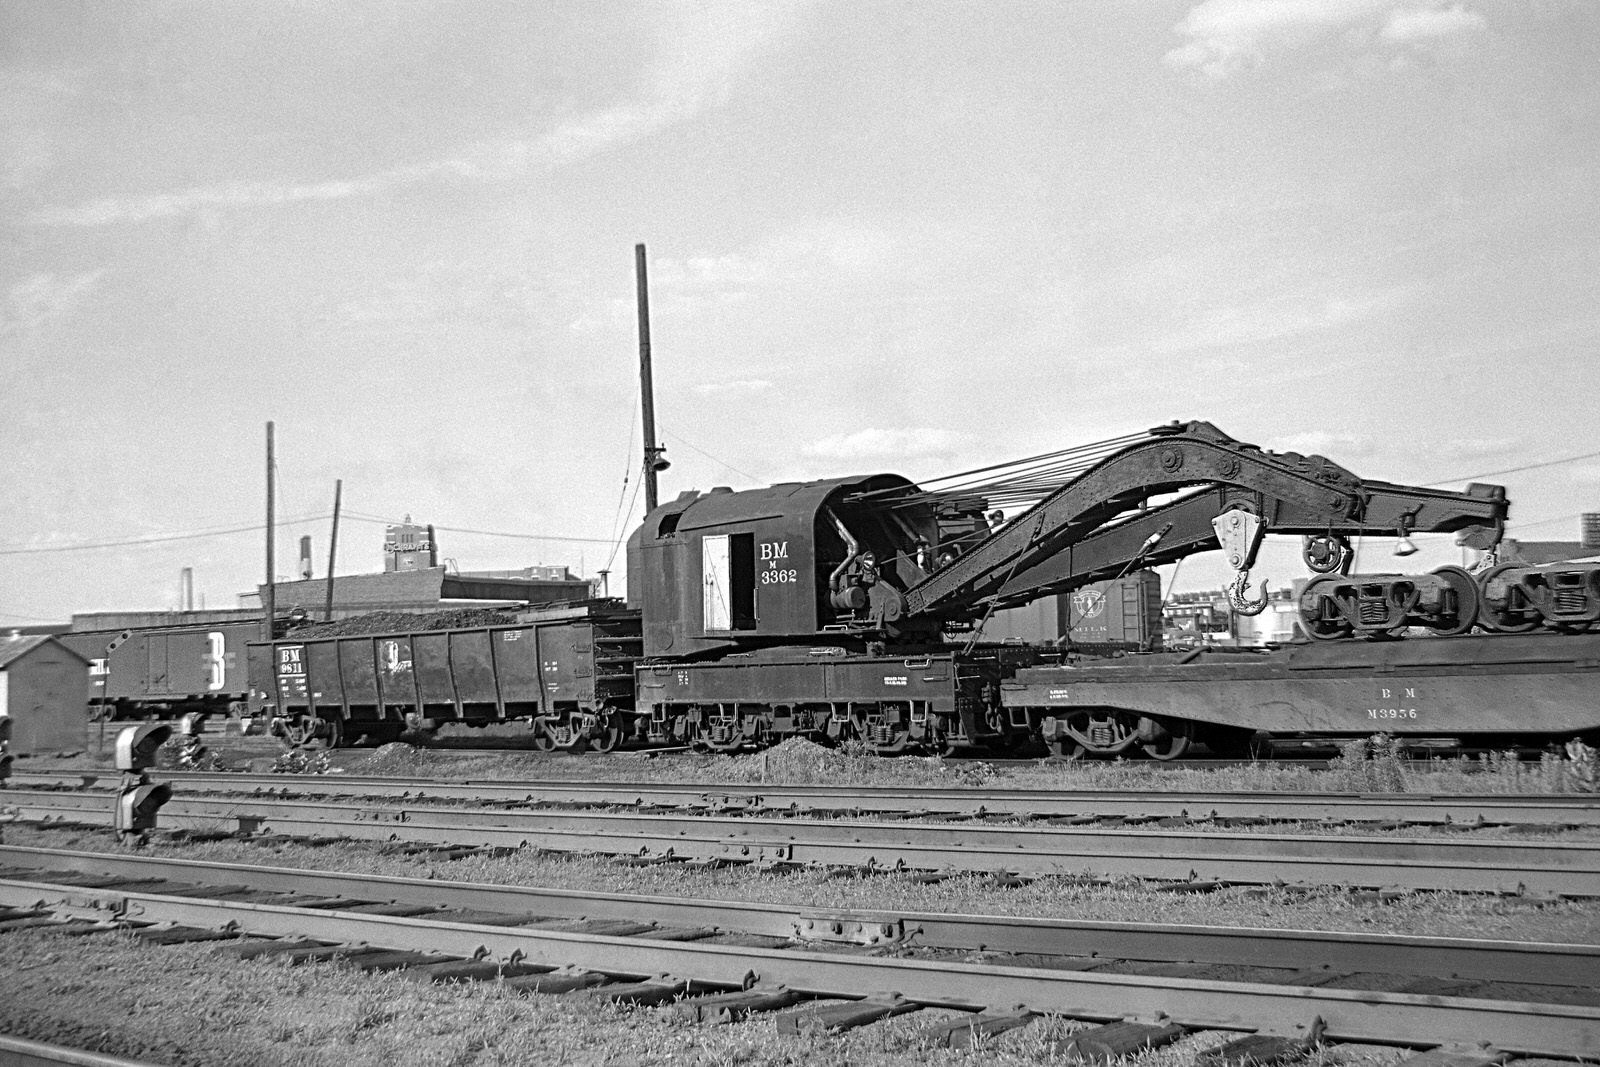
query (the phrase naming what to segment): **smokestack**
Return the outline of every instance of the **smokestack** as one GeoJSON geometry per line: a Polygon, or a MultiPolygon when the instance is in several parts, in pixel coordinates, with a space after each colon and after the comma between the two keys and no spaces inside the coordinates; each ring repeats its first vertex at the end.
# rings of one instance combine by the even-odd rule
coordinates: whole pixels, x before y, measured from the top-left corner
{"type": "Polygon", "coordinates": [[[299,565],[299,577],[303,580],[309,580],[313,573],[311,543],[311,538],[308,534],[300,538],[299,565]]]}
{"type": "Polygon", "coordinates": [[[193,574],[191,567],[183,567],[180,573],[180,610],[187,611],[194,611],[193,574]]]}

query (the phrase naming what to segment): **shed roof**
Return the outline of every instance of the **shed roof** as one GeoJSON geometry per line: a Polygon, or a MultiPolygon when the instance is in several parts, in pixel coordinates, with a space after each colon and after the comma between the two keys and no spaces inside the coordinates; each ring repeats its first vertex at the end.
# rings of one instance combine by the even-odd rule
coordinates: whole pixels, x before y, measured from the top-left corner
{"type": "Polygon", "coordinates": [[[34,649],[47,643],[53,644],[77,658],[87,663],[86,659],[49,635],[18,635],[20,636],[0,638],[0,671],[8,668],[10,664],[34,649]]]}

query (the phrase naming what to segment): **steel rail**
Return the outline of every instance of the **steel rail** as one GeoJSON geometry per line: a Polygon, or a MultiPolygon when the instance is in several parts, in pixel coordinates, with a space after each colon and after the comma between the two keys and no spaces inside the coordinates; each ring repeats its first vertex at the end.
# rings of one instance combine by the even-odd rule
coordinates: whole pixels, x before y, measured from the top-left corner
{"type": "MultiPolygon", "coordinates": [[[[163,826],[202,831],[483,846],[727,861],[1102,876],[1236,883],[1307,882],[1600,897],[1600,842],[1583,843],[1141,830],[754,818],[406,806],[376,806],[272,800],[174,798],[160,810],[163,826]]],[[[110,795],[9,790],[0,792],[0,805],[13,807],[20,819],[111,824],[110,795]]]]}
{"type": "Polygon", "coordinates": [[[0,1067],[94,1067],[156,1067],[149,1061],[139,1061],[0,1034],[0,1067]]]}
{"type": "Polygon", "coordinates": [[[532,928],[494,926],[166,895],[157,893],[0,879],[0,906],[45,908],[65,916],[230,929],[256,936],[309,938],[333,944],[355,942],[400,951],[523,962],[550,967],[574,966],[610,976],[639,979],[668,973],[711,987],[743,989],[757,982],[781,984],[804,995],[861,998],[888,989],[919,1005],[966,1011],[1013,1004],[1083,1019],[1112,1020],[1140,1010],[1162,1011],[1187,1028],[1250,1031],[1321,1017],[1326,1039],[1425,1047],[1446,1042],[1483,1042],[1520,1055],[1587,1056],[1600,1052],[1600,1007],[1508,1001],[1056,970],[784,949],[772,951],[734,945],[660,941],[532,928]]]}
{"type": "MultiPolygon", "coordinates": [[[[1600,794],[1532,795],[1513,794],[1196,792],[915,787],[702,783],[457,780],[343,775],[302,775],[161,771],[151,776],[179,788],[392,798],[406,797],[485,802],[652,806],[728,805],[846,811],[1016,814],[1040,818],[1073,816],[1231,818],[1510,825],[1600,826],[1600,794]]],[[[115,786],[118,776],[100,769],[13,773],[12,786],[84,789],[115,786]]]]}
{"type": "Polygon", "coordinates": [[[587,892],[105,853],[0,846],[0,875],[30,868],[29,880],[45,880],[61,871],[134,880],[237,887],[334,899],[371,900],[536,918],[634,920],[662,927],[710,929],[771,937],[979,952],[1158,962],[1206,963],[1303,971],[1319,968],[1339,974],[1380,973],[1568,986],[1592,985],[1600,973],[1600,946],[1321,931],[1070,920],[1012,916],[873,910],[836,910],[736,901],[587,892]]]}

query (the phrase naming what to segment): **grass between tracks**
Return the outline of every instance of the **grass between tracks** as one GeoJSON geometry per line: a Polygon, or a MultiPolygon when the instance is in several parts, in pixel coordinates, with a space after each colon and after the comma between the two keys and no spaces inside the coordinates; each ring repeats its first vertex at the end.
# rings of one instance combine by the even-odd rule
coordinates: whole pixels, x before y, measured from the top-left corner
{"type": "MultiPolygon", "coordinates": [[[[1232,887],[1201,893],[1165,893],[1135,879],[1094,882],[1067,876],[1046,876],[1018,886],[1001,886],[984,874],[962,874],[931,885],[895,872],[856,877],[823,870],[768,872],[739,867],[704,869],[675,864],[631,868],[598,856],[521,851],[503,855],[479,854],[452,860],[403,855],[375,844],[343,842],[321,847],[290,843],[263,845],[231,840],[197,843],[171,842],[158,836],[143,853],[189,859],[516,886],[548,887],[572,892],[627,893],[685,899],[734,900],[809,909],[1003,915],[1119,922],[1153,922],[1594,944],[1600,942],[1600,900],[1546,901],[1472,893],[1435,892],[1375,896],[1338,887],[1232,887]]],[[[40,829],[15,825],[7,828],[6,843],[43,848],[121,851],[108,831],[40,829]]]]}
{"type": "MultiPolygon", "coordinates": [[[[691,1025],[675,1017],[672,1007],[620,1008],[585,995],[523,996],[492,982],[432,985],[412,982],[396,975],[364,975],[328,962],[292,968],[280,962],[239,963],[198,944],[153,948],[121,933],[78,939],[26,929],[0,937],[0,968],[7,996],[0,997],[0,1033],[181,1067],[307,1067],[326,1064],[357,1067],[480,1067],[533,1064],[622,1067],[693,1064],[751,1067],[896,1067],[917,1064],[980,1064],[991,1067],[1064,1062],[1051,1051],[1052,1041],[1084,1025],[1053,1017],[991,1039],[966,1052],[922,1048],[919,1029],[955,1013],[928,1010],[906,1015],[844,1035],[780,1037],[770,1016],[719,1027],[691,1025]]],[[[1132,1060],[1143,1067],[1179,1067],[1235,1035],[1204,1031],[1132,1060]]],[[[1308,1064],[1389,1065],[1401,1058],[1399,1050],[1346,1046],[1313,1052],[1308,1064]]]]}
{"type": "MultiPolygon", "coordinates": [[[[676,751],[573,755],[512,748],[489,750],[451,747],[477,736],[506,732],[509,727],[490,727],[435,747],[401,743],[284,759],[267,738],[204,735],[210,751],[201,769],[231,771],[309,770],[364,775],[396,775],[497,780],[568,780],[797,785],[804,784],[968,788],[986,787],[1055,790],[1381,792],[1505,794],[1592,794],[1600,790],[1600,752],[1586,746],[1544,753],[1537,761],[1520,760],[1513,751],[1419,762],[1407,760],[1393,738],[1383,735],[1349,741],[1326,770],[1267,760],[1212,768],[1176,767],[1142,759],[1105,761],[1003,760],[909,756],[879,757],[854,742],[833,749],[795,738],[763,752],[733,756],[676,751]]],[[[21,759],[16,770],[49,770],[63,767],[110,766],[110,746],[91,741],[85,754],[21,759]]],[[[162,762],[174,766],[175,747],[162,762]]]]}
{"type": "Polygon", "coordinates": [[[1487,753],[1475,758],[1437,759],[1421,764],[1408,760],[1392,737],[1381,735],[1349,741],[1326,770],[1266,761],[1213,768],[1170,767],[1148,760],[1082,761],[993,761],[935,756],[879,757],[854,742],[833,749],[795,738],[762,752],[736,756],[688,753],[619,753],[606,758],[512,751],[467,751],[393,744],[374,750],[342,750],[321,762],[331,769],[353,774],[423,775],[496,779],[536,778],[791,785],[800,784],[972,788],[984,787],[1063,790],[1389,792],[1528,794],[1595,793],[1600,779],[1600,755],[1588,747],[1543,754],[1537,762],[1519,760],[1515,753],[1487,753]]]}

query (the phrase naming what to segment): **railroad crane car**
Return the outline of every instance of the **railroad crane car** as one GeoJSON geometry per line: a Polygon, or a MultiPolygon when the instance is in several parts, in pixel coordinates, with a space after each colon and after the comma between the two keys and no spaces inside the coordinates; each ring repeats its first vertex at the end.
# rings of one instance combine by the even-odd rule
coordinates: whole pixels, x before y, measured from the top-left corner
{"type": "MultiPolygon", "coordinates": [[[[1594,729],[1594,677],[1585,673],[1591,637],[1577,632],[1600,620],[1600,578],[1495,569],[1486,577],[1447,567],[1432,575],[1350,575],[1352,537],[1454,532],[1462,543],[1492,551],[1503,533],[1509,503],[1501,486],[1473,484],[1460,493],[1361,479],[1324,457],[1266,451],[1193,421],[1073,451],[1083,460],[1042,486],[1035,466],[1020,478],[1034,502],[1009,521],[996,521],[980,486],[930,492],[895,474],[871,474],[734,491],[688,492],[651,510],[629,540],[629,600],[604,612],[612,639],[634,642],[606,662],[614,688],[566,705],[538,687],[544,677],[599,675],[598,645],[531,631],[539,668],[509,652],[505,633],[457,636],[393,635],[349,645],[279,642],[250,657],[258,698],[292,739],[336,741],[392,729],[408,715],[473,722],[531,717],[552,743],[609,747],[626,740],[733,752],[793,737],[863,741],[882,753],[1005,748],[1042,738],[1064,755],[1136,752],[1176,759],[1197,739],[1225,749],[1256,729],[1299,730],[1311,719],[1357,735],[1409,726],[1413,720],[1361,715],[1334,716],[1310,678],[1381,695],[1387,677],[1455,678],[1457,698],[1481,703],[1457,722],[1473,733],[1533,708],[1524,732],[1556,736],[1594,729]],[[1246,658],[1132,656],[1098,667],[981,639],[991,613],[1219,548],[1236,575],[1228,597],[1242,614],[1266,607],[1247,592],[1250,569],[1267,534],[1299,536],[1312,581],[1300,609],[1311,642],[1254,665],[1270,676],[1251,679],[1246,658]],[[1536,644],[1519,632],[1543,628],[1536,644]],[[424,656],[436,672],[423,682],[424,656]]],[[[1399,697],[1372,708],[1421,709],[1399,697]]]]}
{"type": "MultiPolygon", "coordinates": [[[[1008,523],[992,524],[970,494],[940,497],[892,474],[791,484],[744,492],[687,493],[649,513],[629,544],[630,603],[643,617],[644,657],[639,667],[638,711],[650,718],[649,739],[731,750],[794,735],[862,738],[881,752],[1008,746],[1058,726],[1046,703],[1007,698],[1019,673],[1038,668],[1036,653],[984,645],[973,636],[990,612],[1183,558],[1195,552],[1223,548],[1239,577],[1233,593],[1241,610],[1260,610],[1245,594],[1250,567],[1267,532],[1310,537],[1307,561],[1331,572],[1348,560],[1346,538],[1365,532],[1463,532],[1497,543],[1508,506],[1502,488],[1474,484],[1464,494],[1360,479],[1323,457],[1272,453],[1235,440],[1205,422],[1160,426],[1083,469],[1008,523]]],[[[1185,750],[1197,726],[1171,706],[1160,714],[1134,715],[1129,735],[1148,755],[1172,759],[1185,750]]]]}

